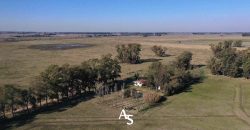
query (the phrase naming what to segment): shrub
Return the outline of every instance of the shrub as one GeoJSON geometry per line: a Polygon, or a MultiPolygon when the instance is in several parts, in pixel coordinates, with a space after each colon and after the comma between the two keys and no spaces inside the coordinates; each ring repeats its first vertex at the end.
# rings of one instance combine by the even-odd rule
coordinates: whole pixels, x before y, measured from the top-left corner
{"type": "Polygon", "coordinates": [[[191,66],[192,54],[191,52],[186,51],[184,52],[179,55],[174,63],[178,69],[182,69],[186,70],[190,69],[191,66]]]}
{"type": "Polygon", "coordinates": [[[233,46],[236,47],[242,47],[242,40],[236,40],[238,41],[234,41],[233,46]]]}
{"type": "Polygon", "coordinates": [[[166,52],[167,48],[159,46],[156,46],[156,45],[151,48],[151,50],[156,54],[154,55],[162,57],[166,56],[166,52]]]}
{"type": "Polygon", "coordinates": [[[212,57],[208,63],[208,67],[210,70],[212,74],[217,75],[222,75],[222,68],[223,70],[222,62],[218,59],[214,57],[212,57]]]}
{"type": "Polygon", "coordinates": [[[161,96],[159,94],[155,93],[145,93],[143,96],[145,102],[149,104],[149,105],[153,105],[157,103],[161,100],[161,96]]]}

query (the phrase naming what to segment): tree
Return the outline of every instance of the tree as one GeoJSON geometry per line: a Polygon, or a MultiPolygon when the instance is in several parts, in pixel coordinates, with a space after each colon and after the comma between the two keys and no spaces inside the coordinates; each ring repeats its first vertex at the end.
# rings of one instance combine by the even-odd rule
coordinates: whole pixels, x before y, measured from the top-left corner
{"type": "Polygon", "coordinates": [[[210,46],[214,56],[217,58],[221,59],[221,57],[222,59],[225,53],[236,52],[236,49],[234,48],[232,48],[233,41],[229,40],[229,41],[220,42],[217,44],[211,44],[210,46]]]}
{"type": "Polygon", "coordinates": [[[151,86],[157,90],[159,86],[163,87],[167,86],[165,85],[170,82],[170,78],[173,74],[173,73],[170,68],[169,66],[165,66],[160,62],[156,62],[152,63],[149,67],[147,76],[148,80],[149,86],[151,86]]]}
{"type": "Polygon", "coordinates": [[[163,89],[164,91],[167,95],[171,95],[181,91],[183,90],[191,84],[197,82],[200,77],[199,75],[194,76],[192,75],[191,74],[189,69],[191,68],[192,53],[190,52],[184,52],[178,56],[172,64],[163,65],[161,62],[155,62],[150,65],[152,66],[149,66],[147,78],[148,80],[148,85],[157,89],[159,85],[162,91],[163,89]]]}
{"type": "Polygon", "coordinates": [[[59,103],[59,97],[62,92],[62,89],[60,85],[59,85],[61,80],[60,73],[60,67],[57,65],[50,65],[45,71],[40,74],[42,75],[40,75],[42,79],[41,79],[43,83],[46,87],[48,87],[47,93],[48,91],[48,96],[52,99],[56,98],[59,103]]]}
{"type": "Polygon", "coordinates": [[[21,99],[21,105],[26,105],[26,109],[29,114],[29,101],[30,95],[28,91],[29,90],[22,90],[20,91],[21,99]]]}
{"type": "Polygon", "coordinates": [[[25,105],[26,106],[26,110],[29,114],[29,104],[33,105],[32,106],[32,108],[36,106],[36,100],[34,96],[33,95],[33,90],[30,88],[27,89],[29,90],[23,89],[24,90],[19,90],[20,96],[20,103],[21,105],[25,105]]]}
{"type": "Polygon", "coordinates": [[[169,83],[165,90],[165,91],[168,95],[172,95],[174,94],[182,91],[188,86],[192,83],[193,83],[193,78],[190,73],[189,71],[186,71],[182,69],[176,69],[174,74],[171,78],[170,82],[169,83]]]}
{"type": "Polygon", "coordinates": [[[41,107],[42,104],[42,100],[45,99],[46,105],[48,104],[49,92],[49,86],[51,85],[47,84],[46,79],[46,78],[42,76],[44,76],[46,75],[40,74],[40,76],[36,77],[34,81],[31,82],[31,85],[34,91],[33,91],[37,101],[38,101],[41,107]]]}
{"type": "Polygon", "coordinates": [[[61,66],[60,65],[58,72],[59,70],[58,79],[58,87],[60,90],[62,98],[63,97],[67,97],[67,99],[69,99],[69,95],[68,95],[70,90],[73,88],[71,88],[72,86],[72,81],[70,69],[71,71],[71,69],[69,64],[65,64],[61,66]]]}
{"type": "Polygon", "coordinates": [[[87,84],[85,82],[85,80],[89,80],[88,79],[89,74],[86,71],[86,70],[79,66],[72,66],[74,67],[70,67],[70,78],[69,85],[70,83],[69,92],[73,98],[75,92],[76,95],[80,95],[82,91],[82,90],[86,90],[82,88],[86,86],[83,84],[87,84]]]}
{"type": "Polygon", "coordinates": [[[5,118],[5,114],[6,104],[5,93],[5,89],[2,87],[0,87],[0,110],[2,114],[3,118],[5,118]]]}
{"type": "Polygon", "coordinates": [[[92,59],[88,61],[82,63],[81,67],[82,71],[81,75],[83,75],[80,77],[86,77],[80,81],[82,81],[82,89],[85,91],[87,87],[90,91],[91,88],[94,88],[96,92],[97,87],[95,86],[98,84],[100,76],[99,71],[99,67],[100,63],[99,59],[92,59]]]}
{"type": "Polygon", "coordinates": [[[176,64],[176,68],[181,69],[187,70],[191,68],[192,53],[187,51],[186,51],[182,53],[176,58],[176,59],[174,63],[175,66],[176,64]]]}
{"type": "Polygon", "coordinates": [[[215,57],[212,57],[208,62],[208,68],[210,68],[212,74],[217,75],[222,75],[223,73],[223,65],[221,60],[215,57]]]}
{"type": "Polygon", "coordinates": [[[124,63],[128,63],[135,64],[140,63],[140,57],[141,45],[139,44],[130,44],[126,45],[118,45],[116,46],[117,52],[118,53],[117,57],[120,61],[124,63]]]}
{"type": "Polygon", "coordinates": [[[250,79],[250,58],[244,62],[243,65],[243,76],[248,79],[250,79]]]}
{"type": "Polygon", "coordinates": [[[241,76],[241,72],[242,58],[243,60],[242,56],[237,53],[236,49],[232,47],[233,41],[223,41],[225,42],[221,42],[216,45],[211,45],[211,49],[214,55],[210,60],[208,66],[213,74],[221,74],[227,76],[233,77],[237,77],[241,76]]]}
{"type": "Polygon", "coordinates": [[[82,64],[83,65],[87,68],[89,74],[89,78],[90,80],[86,83],[89,83],[91,87],[92,86],[98,84],[99,87],[97,87],[99,93],[102,92],[102,88],[103,90],[105,85],[107,87],[106,90],[111,90],[109,87],[114,85],[115,81],[119,76],[120,78],[121,68],[121,67],[116,59],[112,59],[112,55],[110,54],[108,54],[103,56],[102,55],[101,59],[97,59],[91,60],[86,63],[82,64]],[[96,83],[97,82],[99,83],[96,83]]]}
{"type": "Polygon", "coordinates": [[[99,70],[99,82],[103,82],[105,84],[109,84],[107,83],[113,84],[116,79],[116,78],[120,77],[121,67],[118,62],[118,61],[111,58],[111,56],[113,55],[110,54],[106,55],[102,56],[102,57],[99,61],[98,72],[99,70]]]}
{"type": "Polygon", "coordinates": [[[156,46],[156,45],[151,48],[151,50],[156,54],[154,55],[162,57],[166,56],[166,52],[167,48],[159,46],[156,46]]]}
{"type": "Polygon", "coordinates": [[[5,92],[4,99],[5,97],[6,103],[11,109],[11,111],[14,118],[14,114],[15,106],[16,105],[18,104],[20,100],[19,101],[19,96],[18,94],[19,90],[18,90],[16,85],[8,84],[4,86],[5,92]]]}
{"type": "Polygon", "coordinates": [[[241,75],[241,69],[240,67],[242,63],[241,62],[241,61],[240,57],[236,54],[238,53],[232,52],[225,52],[223,58],[221,59],[223,66],[222,72],[223,74],[224,75],[232,77],[240,77],[241,75]]]}

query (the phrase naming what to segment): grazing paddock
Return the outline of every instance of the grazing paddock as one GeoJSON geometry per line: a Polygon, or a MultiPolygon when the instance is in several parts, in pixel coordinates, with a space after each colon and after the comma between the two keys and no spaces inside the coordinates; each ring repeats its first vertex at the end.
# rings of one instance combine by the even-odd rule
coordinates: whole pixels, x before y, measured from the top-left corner
{"type": "MultiPolygon", "coordinates": [[[[225,77],[207,75],[207,78],[201,83],[193,85],[191,87],[188,91],[172,96],[168,97],[167,101],[163,102],[161,105],[136,113],[133,118],[135,123],[131,126],[126,126],[126,120],[118,120],[118,119],[122,106],[136,99],[117,99],[113,98],[118,96],[116,93],[109,95],[105,95],[104,98],[97,97],[85,102],[82,102],[75,106],[66,108],[60,110],[50,111],[39,114],[28,122],[17,127],[20,129],[65,129],[69,128],[76,129],[82,128],[91,129],[145,129],[156,129],[160,128],[165,129],[203,129],[207,130],[212,129],[249,129],[250,125],[245,120],[240,117],[241,115],[237,114],[238,109],[234,106],[238,103],[235,99],[236,88],[240,86],[244,89],[250,84],[250,82],[243,79],[233,79],[225,77]],[[114,102],[118,100],[123,102],[114,102]]],[[[242,105],[244,110],[249,111],[249,108],[244,101],[242,105]]],[[[244,97],[248,96],[242,93],[244,97]]],[[[246,98],[242,99],[246,101],[246,98]]]]}
{"type": "MultiPolygon", "coordinates": [[[[159,105],[142,111],[127,111],[134,114],[134,123],[131,127],[126,125],[127,120],[118,120],[122,108],[127,107],[138,108],[144,105],[143,99],[136,99],[128,98],[122,99],[117,92],[112,94],[94,98],[71,106],[63,107],[59,109],[46,111],[36,115],[27,120],[26,118],[17,122],[13,122],[6,128],[15,129],[105,129],[109,130],[124,129],[184,129],[200,129],[204,130],[215,129],[250,129],[250,81],[245,79],[239,78],[235,79],[222,76],[215,76],[210,74],[206,67],[202,67],[205,73],[205,79],[199,83],[192,85],[189,89],[182,93],[168,97],[166,101],[159,105]]],[[[53,40],[44,40],[11,42],[0,42],[0,86],[7,84],[19,84],[23,87],[28,87],[30,82],[42,71],[51,64],[56,64],[61,65],[67,63],[75,65],[92,58],[98,58],[102,55],[110,53],[116,57],[116,50],[115,46],[119,44],[138,43],[142,45],[141,58],[143,62],[140,64],[121,64],[122,68],[121,79],[133,76],[137,71],[141,76],[145,76],[147,68],[152,62],[157,61],[164,63],[168,63],[174,60],[177,55],[184,51],[191,51],[193,54],[192,64],[199,65],[206,65],[207,61],[211,55],[209,44],[225,40],[243,40],[244,49],[250,45],[250,38],[237,35],[226,35],[222,36],[218,35],[168,35],[170,36],[154,37],[109,37],[89,38],[75,39],[53,40]],[[77,48],[54,50],[49,50],[31,49],[30,46],[53,44],[67,44],[69,43],[86,44],[91,46],[84,48],[77,48]],[[154,45],[160,45],[168,48],[167,54],[171,56],[163,57],[158,57],[149,49],[154,45]]]]}

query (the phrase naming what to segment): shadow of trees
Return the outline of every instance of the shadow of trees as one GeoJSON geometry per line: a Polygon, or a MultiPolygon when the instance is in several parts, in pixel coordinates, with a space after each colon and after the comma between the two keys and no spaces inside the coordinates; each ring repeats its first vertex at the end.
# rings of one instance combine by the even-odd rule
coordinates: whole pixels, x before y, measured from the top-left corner
{"type": "Polygon", "coordinates": [[[203,76],[199,76],[201,77],[191,77],[193,78],[189,81],[191,82],[186,82],[183,87],[181,87],[174,93],[167,96],[170,96],[177,95],[182,93],[191,92],[192,92],[192,86],[196,84],[202,83],[204,81],[205,77],[203,76]]]}
{"type": "Polygon", "coordinates": [[[151,58],[147,59],[141,59],[141,63],[152,62],[157,62],[163,60],[161,59],[154,58],[151,58]]]}
{"type": "Polygon", "coordinates": [[[95,92],[93,91],[86,91],[84,94],[84,96],[77,96],[73,98],[69,99],[63,99],[59,102],[52,102],[47,104],[36,108],[28,114],[27,113],[26,111],[18,112],[17,112],[15,117],[11,118],[5,119],[0,120],[0,129],[9,129],[13,127],[19,127],[32,122],[34,121],[36,116],[39,114],[49,114],[55,112],[62,112],[66,110],[75,106],[84,101],[87,101],[95,97],[95,92]]]}

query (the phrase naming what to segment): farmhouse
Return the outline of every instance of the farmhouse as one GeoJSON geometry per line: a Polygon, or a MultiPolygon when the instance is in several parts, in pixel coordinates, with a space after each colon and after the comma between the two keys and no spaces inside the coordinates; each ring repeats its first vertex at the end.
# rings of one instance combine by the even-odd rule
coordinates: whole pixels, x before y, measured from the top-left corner
{"type": "Polygon", "coordinates": [[[146,80],[141,79],[139,80],[134,81],[134,86],[138,86],[141,87],[146,84],[146,80]]]}

